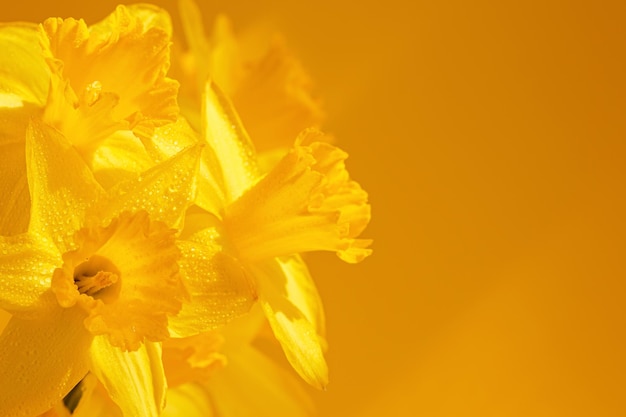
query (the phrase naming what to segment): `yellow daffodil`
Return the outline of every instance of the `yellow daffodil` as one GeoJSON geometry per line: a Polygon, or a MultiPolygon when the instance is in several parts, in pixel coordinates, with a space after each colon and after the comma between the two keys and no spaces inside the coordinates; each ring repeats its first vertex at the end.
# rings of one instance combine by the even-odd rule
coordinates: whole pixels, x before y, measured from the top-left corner
{"type": "Polygon", "coordinates": [[[178,113],[176,98],[179,83],[165,76],[169,66],[169,46],[171,38],[171,24],[166,11],[150,5],[120,6],[103,21],[89,27],[82,20],[49,18],[40,26],[32,24],[6,24],[0,27],[0,44],[5,52],[0,59],[0,114],[4,126],[0,130],[0,146],[3,161],[0,172],[6,181],[1,181],[0,189],[7,198],[0,204],[0,231],[4,236],[24,232],[28,224],[29,204],[25,173],[24,142],[25,132],[30,116],[41,116],[45,123],[58,129],[79,152],[95,174],[98,181],[107,188],[151,167],[152,163],[139,139],[151,135],[155,128],[176,121],[178,113]]]}
{"type": "Polygon", "coordinates": [[[165,380],[162,367],[160,342],[168,338],[170,328],[178,319],[177,329],[195,329],[195,333],[209,330],[248,310],[254,297],[244,274],[233,261],[210,262],[215,253],[198,244],[177,242],[174,226],[180,227],[183,214],[193,198],[200,147],[193,147],[131,181],[124,182],[106,191],[96,182],[90,170],[67,140],[55,129],[35,120],[28,126],[26,138],[27,170],[32,206],[28,233],[0,239],[0,307],[14,315],[0,337],[1,392],[0,416],[28,416],[43,412],[61,398],[91,370],[106,387],[112,398],[128,415],[157,416],[165,402],[165,380]],[[188,301],[192,311],[205,311],[204,316],[193,316],[181,310],[190,293],[203,295],[188,301]]]}
{"type": "MultiPolygon", "coordinates": [[[[350,179],[344,165],[347,154],[330,144],[318,141],[323,134],[313,130],[303,132],[290,152],[265,176],[261,175],[255,159],[255,151],[229,100],[210,82],[205,90],[203,140],[209,145],[203,154],[198,193],[195,203],[201,208],[188,214],[184,234],[188,240],[211,246],[218,242],[223,250],[239,260],[256,282],[260,302],[274,332],[292,366],[309,383],[322,389],[327,383],[327,367],[323,356],[324,328],[321,301],[306,266],[298,256],[301,252],[324,250],[334,251],[346,262],[359,262],[371,253],[367,247],[371,241],[356,238],[369,222],[370,212],[366,194],[357,183],[350,179]]],[[[173,150],[156,135],[151,146],[166,153],[173,150]]]]}
{"type": "Polygon", "coordinates": [[[258,50],[248,51],[234,33],[230,21],[223,15],[217,16],[210,38],[206,34],[200,11],[193,0],[179,0],[179,8],[188,49],[185,53],[181,53],[174,62],[174,68],[178,70],[181,83],[181,111],[196,128],[200,128],[201,120],[199,113],[205,81],[211,79],[231,99],[248,132],[253,139],[258,152],[263,153],[280,148],[281,156],[301,130],[321,124],[324,116],[319,99],[313,96],[311,79],[287,48],[284,41],[279,36],[268,42],[268,47],[258,50]]]}

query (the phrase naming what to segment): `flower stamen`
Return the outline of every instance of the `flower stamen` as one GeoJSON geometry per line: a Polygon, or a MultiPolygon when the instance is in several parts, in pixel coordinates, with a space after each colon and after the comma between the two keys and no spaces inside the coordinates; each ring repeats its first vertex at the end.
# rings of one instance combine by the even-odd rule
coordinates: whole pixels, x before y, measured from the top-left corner
{"type": "Polygon", "coordinates": [[[120,278],[119,273],[108,259],[97,255],[93,255],[86,261],[78,265],[74,271],[74,283],[81,294],[85,294],[93,297],[102,290],[118,282],[120,278]]]}

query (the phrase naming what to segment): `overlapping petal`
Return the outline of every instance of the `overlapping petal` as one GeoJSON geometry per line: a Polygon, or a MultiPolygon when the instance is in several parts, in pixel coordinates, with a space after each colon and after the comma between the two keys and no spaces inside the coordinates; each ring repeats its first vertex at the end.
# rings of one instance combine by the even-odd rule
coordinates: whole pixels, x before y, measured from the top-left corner
{"type": "Polygon", "coordinates": [[[16,23],[8,24],[0,24],[0,66],[0,107],[18,107],[26,102],[42,108],[46,101],[49,84],[49,71],[40,49],[38,41],[38,30],[36,24],[28,23],[16,23]]]}
{"type": "Polygon", "coordinates": [[[26,144],[27,171],[32,202],[29,229],[51,239],[62,253],[73,248],[73,234],[82,227],[87,209],[104,196],[104,190],[95,180],[92,173],[74,149],[59,131],[44,124],[37,119],[33,119],[27,131],[26,144]]]}
{"type": "Polygon", "coordinates": [[[250,278],[241,264],[231,256],[221,251],[220,247],[189,241],[179,241],[178,245],[182,254],[182,258],[180,262],[184,281],[190,296],[190,300],[184,304],[179,314],[170,319],[170,330],[174,336],[183,337],[211,330],[223,325],[235,318],[248,312],[257,298],[256,293],[250,278]]]}
{"type": "Polygon", "coordinates": [[[56,303],[51,293],[45,294],[50,288],[52,273],[58,265],[59,255],[55,248],[38,237],[25,234],[11,237],[0,237],[0,307],[20,317],[28,317],[42,314],[42,310],[46,311],[56,303]]]}
{"type": "MultiPolygon", "coordinates": [[[[303,379],[313,386],[322,389],[328,384],[328,368],[323,353],[324,340],[319,333],[315,323],[311,322],[305,313],[301,310],[297,304],[303,304],[303,309],[310,313],[309,300],[303,303],[300,299],[301,293],[299,289],[295,291],[293,289],[298,287],[298,271],[288,266],[283,271],[283,266],[276,260],[269,260],[262,263],[255,264],[253,268],[260,290],[259,300],[276,338],[281,344],[289,362],[303,379]],[[290,298],[289,290],[293,291],[290,298]]],[[[317,310],[322,306],[316,306],[317,310]]]]}
{"type": "Polygon", "coordinates": [[[125,352],[110,345],[104,337],[96,337],[90,351],[90,359],[93,371],[106,388],[110,396],[120,408],[125,416],[140,417],[151,417],[158,416],[165,405],[165,398],[167,385],[161,358],[161,344],[148,342],[135,352],[125,352]]]}
{"type": "Polygon", "coordinates": [[[0,337],[0,367],[2,374],[0,381],[0,415],[8,417],[29,417],[42,413],[50,408],[85,376],[89,368],[88,350],[93,338],[82,325],[85,315],[80,309],[64,309],[57,307],[45,317],[35,320],[30,320],[13,317],[0,337]]]}

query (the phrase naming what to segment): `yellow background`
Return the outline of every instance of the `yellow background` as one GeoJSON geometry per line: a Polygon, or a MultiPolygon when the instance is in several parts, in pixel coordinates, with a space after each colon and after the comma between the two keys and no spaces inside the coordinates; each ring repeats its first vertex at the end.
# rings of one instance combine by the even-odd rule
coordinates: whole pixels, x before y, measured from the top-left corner
{"type": "MultiPolygon", "coordinates": [[[[331,382],[327,392],[313,393],[322,416],[626,416],[625,197],[626,3],[567,1],[399,1],[354,2],[330,0],[312,2],[223,0],[203,3],[208,24],[217,11],[227,12],[240,30],[266,18],[281,30],[314,79],[330,116],[325,128],[336,135],[341,146],[350,152],[350,172],[370,193],[374,219],[365,236],[375,238],[375,255],[358,266],[344,265],[331,254],[309,256],[327,309],[331,382]]],[[[20,0],[3,7],[2,20],[40,21],[51,15],[83,17],[90,23],[110,13],[116,2],[46,1],[20,0]]],[[[157,1],[173,12],[173,1],[157,1]]]]}

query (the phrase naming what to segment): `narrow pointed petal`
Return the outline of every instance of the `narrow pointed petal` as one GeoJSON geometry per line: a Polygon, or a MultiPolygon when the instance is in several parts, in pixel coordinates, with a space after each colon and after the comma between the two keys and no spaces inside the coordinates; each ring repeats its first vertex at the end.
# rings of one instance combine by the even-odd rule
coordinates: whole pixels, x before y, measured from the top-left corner
{"type": "Polygon", "coordinates": [[[41,52],[39,41],[38,26],[30,23],[13,23],[11,24],[0,24],[0,67],[0,106],[6,106],[9,102],[20,103],[28,102],[40,106],[45,105],[48,90],[49,78],[49,71],[41,52]]]}
{"type": "Polygon", "coordinates": [[[300,256],[277,258],[278,262],[286,279],[286,294],[288,299],[295,307],[299,309],[316,330],[317,334],[321,337],[325,337],[326,332],[325,317],[321,297],[305,263],[300,256]]]}
{"type": "Polygon", "coordinates": [[[100,204],[97,213],[103,220],[109,220],[125,211],[135,211],[144,210],[150,213],[151,220],[161,221],[174,228],[179,225],[186,209],[192,203],[196,188],[195,177],[197,172],[202,146],[198,145],[185,150],[176,156],[152,168],[135,179],[121,183],[111,189],[105,203],[100,204]]]}
{"type": "Polygon", "coordinates": [[[255,183],[259,176],[254,147],[232,105],[225,95],[214,84],[209,82],[205,87],[203,107],[203,130],[205,134],[205,140],[214,151],[217,158],[220,162],[224,174],[227,202],[232,202],[251,186],[255,183]]]}
{"type": "Polygon", "coordinates": [[[209,75],[210,67],[211,48],[207,39],[202,19],[202,13],[193,0],[180,0],[178,3],[180,16],[186,40],[188,44],[190,52],[195,64],[197,86],[197,92],[201,90],[209,75]]]}
{"type": "Polygon", "coordinates": [[[146,342],[138,351],[126,352],[111,345],[105,337],[99,336],[94,339],[90,352],[92,367],[92,371],[104,385],[112,399],[122,409],[124,416],[139,417],[150,417],[159,416],[165,404],[166,382],[161,357],[161,347],[159,343],[146,342]]]}
{"type": "Polygon", "coordinates": [[[42,111],[32,104],[18,107],[6,107],[0,108],[0,194],[3,198],[0,202],[0,235],[15,235],[27,231],[30,212],[30,198],[26,174],[25,141],[26,129],[31,118],[36,116],[42,111]]]}
{"type": "Polygon", "coordinates": [[[261,264],[257,264],[253,268],[260,290],[259,300],[276,338],[280,343],[290,364],[306,382],[319,389],[324,389],[328,382],[328,368],[323,355],[322,345],[325,343],[318,333],[314,325],[307,317],[289,298],[288,289],[296,284],[289,282],[293,278],[284,271],[279,263],[274,261],[268,261],[261,264]]]}
{"type": "Polygon", "coordinates": [[[45,294],[50,288],[53,271],[58,266],[59,256],[55,249],[30,235],[20,235],[11,237],[0,237],[0,298],[0,307],[20,317],[26,317],[37,314],[37,310],[45,309],[57,303],[51,293],[45,294]]]}
{"type": "Polygon", "coordinates": [[[162,417],[178,417],[182,416],[189,417],[214,417],[215,415],[208,393],[200,384],[192,383],[188,383],[168,390],[168,395],[167,404],[161,416],[162,417]]]}
{"type": "Polygon", "coordinates": [[[94,204],[104,193],[85,163],[73,148],[58,131],[34,119],[27,129],[26,145],[27,171],[32,202],[29,230],[51,238],[62,253],[71,247],[72,235],[81,227],[86,209],[94,204]]]}
{"type": "Polygon", "coordinates": [[[227,323],[233,319],[248,312],[256,300],[257,296],[249,278],[242,266],[237,260],[224,253],[218,248],[187,241],[179,241],[178,246],[182,254],[180,265],[185,285],[191,297],[190,301],[185,303],[179,314],[170,318],[169,324],[170,332],[177,337],[185,337],[212,330],[227,323]]]}
{"type": "Polygon", "coordinates": [[[281,415],[293,417],[305,417],[314,415],[314,408],[311,400],[298,380],[290,373],[250,346],[246,346],[228,353],[228,365],[222,369],[217,370],[211,379],[207,381],[206,385],[211,393],[218,416],[241,416],[272,417],[277,415],[277,409],[281,415]]]}
{"type": "MultiPolygon", "coordinates": [[[[142,139],[148,153],[154,161],[160,162],[170,158],[187,148],[195,145],[201,142],[199,136],[181,116],[176,122],[156,129],[152,137],[142,139]]],[[[206,146],[203,148],[197,180],[198,192],[196,197],[195,204],[208,211],[217,215],[223,211],[224,205],[224,181],[220,165],[211,147],[206,146]]]]}
{"type": "Polygon", "coordinates": [[[49,314],[46,318],[38,320],[25,320],[13,317],[0,337],[0,393],[0,415],[7,417],[30,417],[44,412],[52,407],[72,389],[88,371],[88,351],[92,338],[82,324],[84,313],[79,309],[63,309],[59,307],[49,314]]]}
{"type": "Polygon", "coordinates": [[[137,174],[146,171],[154,165],[154,161],[149,156],[140,140],[131,132],[127,130],[120,130],[105,138],[94,151],[90,163],[95,177],[102,186],[107,189],[122,181],[136,178],[137,174]]]}

